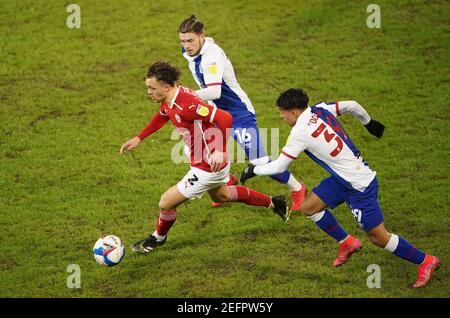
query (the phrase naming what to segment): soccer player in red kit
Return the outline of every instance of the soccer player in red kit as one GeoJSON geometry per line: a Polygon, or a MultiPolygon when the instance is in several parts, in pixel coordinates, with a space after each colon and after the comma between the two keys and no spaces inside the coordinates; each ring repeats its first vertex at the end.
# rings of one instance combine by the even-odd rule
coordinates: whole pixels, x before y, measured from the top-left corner
{"type": "Polygon", "coordinates": [[[175,84],[180,76],[180,71],[175,67],[165,62],[156,62],[149,67],[146,80],[149,95],[153,101],[161,103],[160,109],[153,117],[147,126],[135,137],[124,143],[120,149],[120,155],[126,150],[131,150],[137,147],[141,141],[161,128],[170,120],[182,136],[185,143],[190,149],[191,169],[177,185],[171,187],[161,196],[159,204],[160,213],[155,231],[146,238],[133,244],[132,250],[139,253],[147,253],[166,242],[168,231],[175,222],[177,213],[176,208],[187,200],[201,197],[206,191],[215,202],[242,202],[249,205],[271,208],[286,221],[289,217],[290,212],[284,196],[271,197],[243,186],[226,186],[229,179],[230,164],[226,147],[230,129],[232,125],[232,118],[230,114],[214,106],[208,104],[194,95],[191,90],[175,84]]]}

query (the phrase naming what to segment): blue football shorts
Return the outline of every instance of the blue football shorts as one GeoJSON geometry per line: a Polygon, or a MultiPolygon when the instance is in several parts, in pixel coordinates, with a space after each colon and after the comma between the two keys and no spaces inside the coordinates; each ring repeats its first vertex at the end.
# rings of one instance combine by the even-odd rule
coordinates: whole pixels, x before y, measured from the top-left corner
{"type": "Polygon", "coordinates": [[[355,219],[363,230],[367,232],[371,230],[383,222],[383,214],[378,201],[378,184],[376,176],[366,189],[362,192],[352,188],[347,187],[340,183],[336,177],[332,176],[325,179],[312,190],[328,207],[332,209],[344,202],[346,202],[355,219]]]}

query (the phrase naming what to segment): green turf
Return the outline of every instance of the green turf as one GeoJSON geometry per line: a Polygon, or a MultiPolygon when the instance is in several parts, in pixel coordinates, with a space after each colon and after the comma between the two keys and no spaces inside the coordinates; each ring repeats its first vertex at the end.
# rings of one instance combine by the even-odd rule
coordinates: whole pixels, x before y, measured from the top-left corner
{"type": "MultiPolygon", "coordinates": [[[[77,1],[81,8],[81,29],[67,29],[66,24],[68,1],[4,1],[0,2],[0,253],[0,297],[423,297],[450,297],[450,279],[449,162],[448,123],[450,42],[449,29],[450,4],[444,1],[377,1],[381,8],[381,29],[368,29],[366,23],[368,1],[170,1],[77,1]],[[270,211],[237,204],[213,210],[208,199],[194,201],[178,209],[178,218],[164,247],[147,256],[134,255],[128,247],[154,229],[160,195],[186,173],[188,165],[175,165],[170,158],[171,149],[178,142],[170,139],[172,128],[168,126],[144,141],[134,155],[118,156],[119,146],[142,129],[158,107],[148,101],[144,82],[147,66],[155,60],[166,59],[183,70],[182,84],[195,87],[186,63],[180,52],[177,30],[179,23],[193,12],[206,23],[206,30],[227,53],[234,65],[239,81],[254,103],[260,127],[280,127],[281,146],[290,129],[279,120],[274,102],[280,91],[293,86],[306,88],[312,102],[355,99],[388,128],[380,141],[372,136],[353,118],[344,115],[342,121],[353,140],[377,172],[380,186],[380,199],[388,229],[405,237],[418,247],[440,257],[443,266],[426,289],[412,291],[409,287],[416,277],[416,267],[370,244],[344,205],[334,210],[336,217],[349,232],[361,238],[365,248],[346,265],[335,270],[331,265],[337,250],[336,244],[304,217],[296,215],[287,226],[270,211]],[[91,250],[98,237],[114,233],[126,243],[127,254],[121,264],[113,268],[104,268],[95,263],[91,250]],[[66,285],[68,264],[78,264],[81,269],[81,289],[69,289],[66,285]],[[366,267],[377,263],[381,268],[381,289],[368,289],[366,267]]],[[[292,167],[292,171],[311,188],[327,176],[326,172],[303,155],[292,167]]],[[[249,180],[248,186],[270,194],[288,193],[287,189],[267,178],[249,180]]],[[[232,165],[232,171],[238,175],[245,164],[232,165]]]]}

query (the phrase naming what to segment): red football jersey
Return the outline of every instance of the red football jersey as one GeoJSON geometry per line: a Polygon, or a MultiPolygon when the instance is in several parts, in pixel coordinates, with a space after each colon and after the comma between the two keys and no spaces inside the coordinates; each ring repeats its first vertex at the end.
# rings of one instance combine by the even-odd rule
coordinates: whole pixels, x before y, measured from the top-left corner
{"type": "Polygon", "coordinates": [[[216,126],[214,120],[217,109],[216,107],[208,104],[196,96],[192,94],[190,90],[178,85],[177,90],[171,104],[163,102],[160,108],[160,114],[169,119],[177,129],[182,137],[184,142],[190,148],[190,154],[191,166],[210,172],[211,168],[209,164],[210,155],[217,149],[226,153],[226,138],[216,126]]]}

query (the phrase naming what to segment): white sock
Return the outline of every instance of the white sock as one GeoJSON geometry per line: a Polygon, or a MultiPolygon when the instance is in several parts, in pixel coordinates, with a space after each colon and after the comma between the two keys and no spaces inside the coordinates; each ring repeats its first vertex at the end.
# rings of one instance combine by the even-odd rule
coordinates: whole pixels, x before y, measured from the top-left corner
{"type": "Polygon", "coordinates": [[[325,213],[325,211],[322,211],[310,216],[308,216],[306,217],[316,223],[321,220],[325,213]]]}
{"type": "Polygon", "coordinates": [[[386,250],[392,253],[396,250],[399,242],[399,237],[397,235],[393,234],[392,233],[390,239],[387,244],[384,248],[386,250]]]}
{"type": "Polygon", "coordinates": [[[294,174],[291,174],[287,183],[291,191],[300,191],[302,188],[302,184],[298,181],[296,179],[293,175],[294,174]]]}
{"type": "Polygon", "coordinates": [[[161,241],[165,239],[166,237],[166,235],[163,236],[159,235],[158,234],[156,230],[155,230],[153,234],[152,235],[156,237],[157,241],[161,241]]]}

